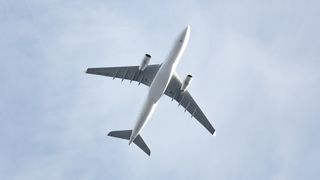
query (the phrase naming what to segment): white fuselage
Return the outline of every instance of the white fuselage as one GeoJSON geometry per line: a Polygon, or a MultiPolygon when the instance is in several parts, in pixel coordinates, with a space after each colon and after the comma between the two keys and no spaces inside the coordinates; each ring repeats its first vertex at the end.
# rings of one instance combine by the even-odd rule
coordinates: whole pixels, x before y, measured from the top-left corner
{"type": "Polygon", "coordinates": [[[190,26],[187,26],[179,36],[174,45],[168,57],[165,61],[161,66],[156,75],[150,87],[147,98],[145,102],[142,110],[138,117],[137,121],[132,131],[131,138],[130,136],[129,144],[131,144],[143,128],[148,121],[152,114],[159,100],[164,93],[169,83],[179,61],[188,43],[190,34],[190,26]]]}

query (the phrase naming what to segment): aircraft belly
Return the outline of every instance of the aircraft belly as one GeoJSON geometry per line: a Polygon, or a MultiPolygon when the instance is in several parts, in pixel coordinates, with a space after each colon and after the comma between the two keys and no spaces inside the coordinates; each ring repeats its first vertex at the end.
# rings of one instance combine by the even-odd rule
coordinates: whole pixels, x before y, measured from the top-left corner
{"type": "Polygon", "coordinates": [[[172,64],[163,64],[156,76],[150,87],[148,95],[148,98],[152,99],[155,102],[157,102],[163,94],[165,91],[169,83],[173,73],[172,68],[173,70],[172,64]]]}
{"type": "Polygon", "coordinates": [[[157,102],[154,102],[152,99],[148,98],[147,99],[144,104],[141,112],[138,117],[137,121],[133,129],[131,136],[130,141],[133,141],[135,138],[141,131],[150,118],[153,113],[155,108],[157,104],[157,102]]]}

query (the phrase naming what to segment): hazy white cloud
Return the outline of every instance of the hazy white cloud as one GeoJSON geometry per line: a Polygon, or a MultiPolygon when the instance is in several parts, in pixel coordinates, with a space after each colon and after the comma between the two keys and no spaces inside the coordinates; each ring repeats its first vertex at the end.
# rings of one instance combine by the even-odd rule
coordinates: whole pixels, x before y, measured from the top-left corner
{"type": "Polygon", "coordinates": [[[320,85],[319,43],[318,2],[314,1],[212,1],[208,2],[186,1],[132,2],[102,1],[0,1],[0,76],[1,86],[0,117],[1,121],[0,134],[1,147],[0,160],[0,179],[203,179],[315,179],[317,175],[317,166],[320,145],[317,141],[320,114],[318,110],[320,85]],[[189,73],[195,75],[190,91],[216,128],[217,136],[213,137],[199,124],[168,98],[164,97],[142,134],[152,151],[152,156],[148,157],[135,146],[127,146],[127,142],[107,137],[109,130],[132,128],[147,92],[147,87],[85,74],[84,70],[88,67],[138,64],[145,53],[152,53],[152,63],[162,62],[171,46],[175,37],[188,24],[192,25],[190,43],[178,67],[178,73],[184,76],[189,73]]]}

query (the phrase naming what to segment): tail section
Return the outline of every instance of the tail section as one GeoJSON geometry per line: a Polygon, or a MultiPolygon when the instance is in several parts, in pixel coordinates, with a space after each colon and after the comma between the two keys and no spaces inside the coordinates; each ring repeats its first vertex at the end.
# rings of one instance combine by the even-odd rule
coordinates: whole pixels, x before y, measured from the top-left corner
{"type": "MultiPolygon", "coordinates": [[[[109,132],[108,136],[119,138],[123,139],[130,140],[131,135],[132,131],[133,130],[124,130],[120,131],[113,131],[109,132]]],[[[150,156],[151,152],[147,145],[146,145],[144,141],[140,135],[138,135],[133,141],[135,144],[147,154],[150,156]]]]}
{"type": "Polygon", "coordinates": [[[141,149],[147,154],[150,156],[151,152],[147,145],[146,145],[144,141],[140,135],[138,135],[134,140],[133,142],[141,149]]]}
{"type": "Polygon", "coordinates": [[[113,131],[109,132],[108,136],[120,138],[124,139],[129,140],[132,132],[132,130],[123,130],[121,131],[113,131]]]}

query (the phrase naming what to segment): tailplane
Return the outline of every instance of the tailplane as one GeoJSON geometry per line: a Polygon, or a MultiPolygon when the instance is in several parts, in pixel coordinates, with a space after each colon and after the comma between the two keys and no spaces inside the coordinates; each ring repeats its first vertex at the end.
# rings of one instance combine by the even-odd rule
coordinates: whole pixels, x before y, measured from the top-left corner
{"type": "MultiPolygon", "coordinates": [[[[132,130],[124,130],[120,131],[113,131],[109,132],[108,136],[119,138],[123,139],[130,140],[130,135],[131,137],[132,130]]],[[[136,136],[136,137],[133,142],[141,149],[147,154],[150,156],[151,152],[147,145],[146,145],[144,141],[140,135],[136,136]]]]}

